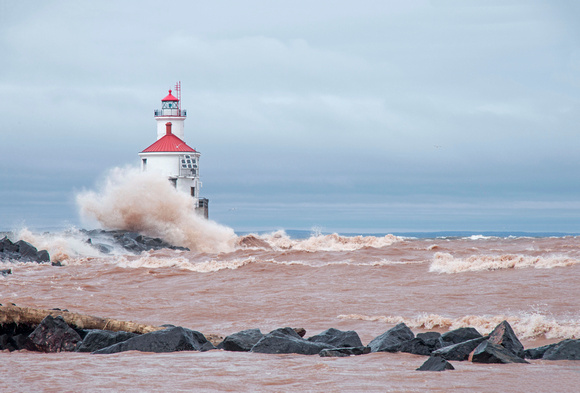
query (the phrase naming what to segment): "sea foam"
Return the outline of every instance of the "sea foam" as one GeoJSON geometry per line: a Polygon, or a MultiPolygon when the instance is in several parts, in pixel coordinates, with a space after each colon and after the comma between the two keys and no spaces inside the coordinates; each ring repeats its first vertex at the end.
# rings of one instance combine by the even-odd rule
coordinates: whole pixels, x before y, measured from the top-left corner
{"type": "Polygon", "coordinates": [[[316,234],[306,239],[292,239],[282,230],[268,234],[260,235],[250,235],[256,238],[258,238],[267,243],[273,250],[291,250],[315,252],[320,251],[353,251],[365,248],[380,248],[392,245],[392,244],[401,240],[399,237],[392,235],[386,235],[381,237],[371,236],[342,236],[335,233],[326,235],[316,234]]]}
{"type": "Polygon", "coordinates": [[[399,316],[369,316],[358,314],[338,315],[339,319],[361,320],[394,324],[403,323],[412,328],[429,329],[445,329],[452,330],[463,327],[473,327],[483,335],[488,334],[500,323],[504,320],[508,321],[516,334],[521,339],[534,339],[542,336],[548,339],[580,338],[580,320],[557,320],[535,312],[514,316],[497,315],[489,316],[469,315],[457,318],[450,318],[435,314],[423,314],[414,318],[410,318],[399,316]]]}
{"type": "Polygon", "coordinates": [[[580,261],[576,259],[561,256],[541,257],[509,254],[503,255],[478,255],[465,258],[456,258],[448,253],[439,252],[435,254],[429,269],[430,272],[444,273],[453,274],[451,273],[473,272],[489,270],[495,270],[517,268],[526,268],[531,267],[544,269],[574,265],[580,261]]]}

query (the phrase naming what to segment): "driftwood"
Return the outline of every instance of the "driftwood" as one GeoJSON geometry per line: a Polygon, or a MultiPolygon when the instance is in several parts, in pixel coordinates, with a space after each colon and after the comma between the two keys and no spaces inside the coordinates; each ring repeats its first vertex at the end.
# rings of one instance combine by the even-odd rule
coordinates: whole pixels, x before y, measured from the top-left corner
{"type": "Polygon", "coordinates": [[[69,326],[81,329],[96,329],[114,331],[124,331],[142,334],[164,329],[164,327],[140,324],[128,321],[123,321],[86,315],[60,310],[51,310],[20,307],[9,305],[5,306],[3,304],[0,308],[0,324],[12,323],[21,324],[38,325],[46,316],[50,315],[54,317],[58,316],[62,316],[64,320],[69,326]]]}

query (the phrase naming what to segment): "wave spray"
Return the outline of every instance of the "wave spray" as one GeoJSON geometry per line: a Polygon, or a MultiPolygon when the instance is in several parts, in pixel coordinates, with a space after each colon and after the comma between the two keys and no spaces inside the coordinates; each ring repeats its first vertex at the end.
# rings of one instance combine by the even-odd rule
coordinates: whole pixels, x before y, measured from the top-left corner
{"type": "Polygon", "coordinates": [[[149,236],[155,236],[175,245],[187,247],[193,250],[203,252],[228,252],[234,249],[237,237],[232,229],[201,217],[196,213],[190,196],[176,190],[164,176],[150,172],[142,172],[135,168],[114,168],[109,172],[97,191],[85,191],[78,194],[76,198],[81,217],[85,220],[93,218],[105,229],[118,229],[139,232],[149,236]]]}

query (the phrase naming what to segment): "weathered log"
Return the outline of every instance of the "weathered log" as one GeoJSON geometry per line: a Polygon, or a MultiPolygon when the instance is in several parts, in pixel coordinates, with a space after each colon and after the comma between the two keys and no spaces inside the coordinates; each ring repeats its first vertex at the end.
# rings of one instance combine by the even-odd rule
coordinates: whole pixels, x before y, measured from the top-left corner
{"type": "Polygon", "coordinates": [[[68,325],[81,329],[96,329],[114,331],[122,331],[142,334],[165,329],[164,327],[141,324],[129,321],[124,321],[87,315],[60,310],[54,310],[38,309],[26,307],[19,307],[11,305],[2,305],[0,308],[0,324],[14,323],[19,324],[38,325],[46,316],[50,315],[54,317],[61,316],[68,325]]]}

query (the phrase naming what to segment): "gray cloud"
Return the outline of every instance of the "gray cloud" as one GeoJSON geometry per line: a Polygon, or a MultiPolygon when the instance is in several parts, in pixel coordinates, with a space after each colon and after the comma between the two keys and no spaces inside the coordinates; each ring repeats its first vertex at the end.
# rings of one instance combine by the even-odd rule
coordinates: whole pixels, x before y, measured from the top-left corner
{"type": "MultiPolygon", "coordinates": [[[[576,20],[580,9],[573,4],[536,1],[410,1],[312,2],[252,1],[178,2],[164,9],[158,2],[123,2],[27,1],[0,3],[0,92],[4,98],[1,108],[0,184],[7,206],[40,206],[48,199],[59,205],[62,220],[75,221],[76,213],[68,201],[75,190],[91,186],[108,167],[138,162],[136,154],[156,138],[152,110],[177,79],[183,82],[183,103],[189,115],[186,125],[186,142],[201,151],[204,193],[211,198],[216,220],[246,229],[255,225],[305,228],[315,224],[335,228],[422,228],[431,217],[438,217],[445,229],[489,228],[505,219],[504,206],[536,202],[535,209],[512,209],[510,229],[541,228],[544,223],[552,229],[578,231],[578,227],[563,216],[578,216],[578,149],[580,44],[576,20]],[[262,218],[259,208],[236,218],[227,209],[237,202],[252,205],[279,208],[278,223],[262,218]],[[372,203],[382,203],[385,210],[407,212],[389,227],[389,217],[372,213],[372,203]],[[318,206],[305,214],[292,208],[297,201],[318,206]],[[483,220],[475,207],[493,200],[483,220]],[[344,203],[360,203],[357,214],[347,214],[344,203]],[[450,200],[462,214],[440,206],[450,200]],[[417,208],[400,208],[402,203],[414,203],[417,208]],[[325,209],[322,201],[340,210],[325,209]]],[[[28,215],[23,207],[20,214],[32,224],[45,214],[40,207],[28,215]]],[[[4,222],[13,222],[18,218],[6,208],[0,209],[4,222]]]]}

